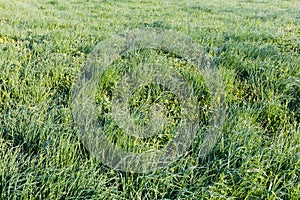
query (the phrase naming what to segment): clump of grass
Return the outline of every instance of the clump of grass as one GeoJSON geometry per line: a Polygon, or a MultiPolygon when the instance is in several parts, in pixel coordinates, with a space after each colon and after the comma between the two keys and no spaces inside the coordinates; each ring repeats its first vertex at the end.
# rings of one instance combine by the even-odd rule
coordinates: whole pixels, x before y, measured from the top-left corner
{"type": "MultiPolygon", "coordinates": [[[[163,52],[155,50],[144,50],[137,52],[132,52],[125,56],[120,61],[116,62],[112,68],[106,71],[100,79],[99,88],[96,97],[96,102],[98,102],[98,108],[100,125],[107,127],[106,132],[111,142],[122,148],[130,150],[134,152],[144,152],[154,147],[161,149],[174,138],[178,129],[178,125],[182,119],[181,110],[181,102],[174,92],[164,86],[154,82],[141,84],[132,91],[127,103],[130,114],[137,126],[148,127],[153,123],[150,119],[156,116],[152,116],[153,106],[160,106],[159,114],[164,116],[166,119],[165,123],[159,124],[158,132],[154,133],[149,133],[149,136],[143,137],[137,137],[131,136],[119,127],[113,118],[109,117],[108,113],[111,112],[112,101],[114,90],[119,81],[126,71],[134,71],[146,62],[152,63],[159,61],[165,65],[170,65],[177,71],[185,76],[193,86],[198,100],[200,109],[199,112],[200,117],[199,122],[203,126],[208,120],[209,96],[201,75],[192,75],[194,66],[188,65],[186,61],[170,57],[170,54],[164,54],[163,52]]],[[[114,94],[118,96],[123,94],[114,94]]]]}

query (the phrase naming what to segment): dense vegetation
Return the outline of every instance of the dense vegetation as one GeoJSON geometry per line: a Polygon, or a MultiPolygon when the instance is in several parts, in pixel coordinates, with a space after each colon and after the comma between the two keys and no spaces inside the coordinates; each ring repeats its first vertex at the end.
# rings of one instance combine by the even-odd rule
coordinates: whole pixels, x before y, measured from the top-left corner
{"type": "MultiPolygon", "coordinates": [[[[300,3],[296,0],[277,0],[181,1],[162,0],[140,1],[118,1],[74,0],[66,1],[0,0],[0,199],[37,199],[41,198],[56,199],[263,199],[300,199],[300,58],[300,3]],[[170,29],[186,34],[200,44],[213,59],[223,78],[226,94],[227,113],[221,136],[212,151],[204,158],[197,158],[197,152],[193,151],[171,165],[157,171],[141,174],[118,171],[102,164],[91,155],[84,146],[74,123],[70,106],[72,86],[77,75],[97,43],[123,31],[144,27],[156,27],[170,29]]],[[[146,51],[129,59],[124,59],[114,65],[124,66],[136,61],[140,55],[142,62],[145,56],[162,56],[162,52],[146,51]]],[[[167,105],[174,108],[176,112],[169,114],[171,123],[177,123],[175,115],[180,115],[174,96],[170,95],[167,105]]],[[[134,95],[139,101],[146,102],[142,95],[148,90],[146,86],[134,95]]],[[[172,57],[169,61],[172,65],[185,66],[184,62],[172,57]]],[[[159,145],[173,136],[167,134],[155,142],[148,141],[159,145]]],[[[107,87],[99,91],[99,103],[106,96],[107,87]]],[[[108,105],[99,105],[105,111],[110,110],[108,105]]],[[[204,99],[201,104],[210,103],[204,99]]],[[[140,105],[132,103],[132,107],[140,105]]]]}

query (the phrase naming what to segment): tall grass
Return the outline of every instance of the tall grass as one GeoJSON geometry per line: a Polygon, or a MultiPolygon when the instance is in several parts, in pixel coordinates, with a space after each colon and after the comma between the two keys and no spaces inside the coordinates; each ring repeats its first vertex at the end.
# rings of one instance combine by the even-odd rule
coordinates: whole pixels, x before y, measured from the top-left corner
{"type": "MultiPolygon", "coordinates": [[[[261,1],[257,0],[241,1],[189,1],[188,3],[179,1],[54,1],[0,1],[0,199],[180,199],[300,199],[300,193],[300,145],[300,59],[300,9],[299,2],[295,0],[277,1],[261,1]],[[137,174],[115,170],[102,164],[87,151],[81,140],[73,120],[71,107],[71,89],[76,76],[85,63],[89,54],[98,42],[108,38],[113,34],[127,30],[149,26],[172,29],[192,37],[196,42],[203,46],[206,52],[212,56],[223,77],[226,93],[227,116],[221,136],[212,151],[204,158],[199,159],[193,145],[190,151],[179,160],[160,170],[144,174],[137,174]]],[[[126,59],[118,64],[125,64],[126,59]]]]}

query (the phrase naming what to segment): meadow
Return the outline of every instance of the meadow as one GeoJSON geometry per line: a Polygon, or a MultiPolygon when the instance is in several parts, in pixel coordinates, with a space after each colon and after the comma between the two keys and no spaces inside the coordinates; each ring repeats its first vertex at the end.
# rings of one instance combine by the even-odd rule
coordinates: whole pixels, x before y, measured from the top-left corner
{"type": "MultiPolygon", "coordinates": [[[[226,1],[214,0],[207,1],[151,0],[123,0],[71,0],[67,1],[53,0],[0,0],[0,199],[300,199],[300,21],[300,2],[296,0],[230,0],[226,1]],[[124,31],[147,27],[154,28],[170,29],[188,36],[198,43],[213,60],[222,77],[226,94],[226,117],[217,143],[205,157],[198,158],[197,145],[190,147],[189,152],[173,163],[153,172],[139,173],[120,171],[103,164],[90,153],[83,143],[72,114],[72,88],[78,74],[85,65],[88,57],[98,43],[124,31]]],[[[116,69],[123,69],[138,62],[160,59],[188,74],[190,69],[185,61],[163,52],[146,49],[135,55],[129,55],[115,63],[116,69]]],[[[110,111],[110,92],[118,77],[117,71],[108,71],[104,79],[99,85],[96,101],[99,107],[99,121],[102,121],[102,114],[110,111]]],[[[172,110],[168,115],[170,130],[180,116],[180,109],[171,93],[162,98],[172,110]]],[[[121,146],[127,146],[133,151],[143,151],[134,140],[128,141],[121,133],[110,135],[121,146]]],[[[172,132],[164,131],[161,137],[143,141],[143,146],[164,145],[172,136],[172,132]]],[[[130,107],[134,109],[147,101],[146,97],[148,88],[144,87],[135,93],[130,107]]],[[[204,82],[200,82],[195,88],[199,87],[199,105],[203,108],[209,107],[209,96],[205,95],[204,82]]],[[[161,92],[162,88],[154,88],[153,97],[161,92]]],[[[204,111],[201,121],[204,125],[208,117],[204,111]]],[[[148,112],[146,108],[139,112],[148,112]]]]}

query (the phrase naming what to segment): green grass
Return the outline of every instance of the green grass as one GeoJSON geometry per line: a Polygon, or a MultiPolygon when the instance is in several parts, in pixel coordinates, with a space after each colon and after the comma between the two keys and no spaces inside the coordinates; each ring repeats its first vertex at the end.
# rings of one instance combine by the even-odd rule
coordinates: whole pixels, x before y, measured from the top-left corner
{"type": "MultiPolygon", "coordinates": [[[[0,0],[0,199],[176,199],[300,199],[300,193],[300,58],[300,3],[296,0],[281,0],[209,1],[100,1],[83,1],[79,0],[65,1],[8,1],[0,0]],[[192,150],[181,159],[169,166],[154,172],[143,174],[120,172],[98,162],[84,147],[73,120],[71,108],[71,91],[74,80],[97,43],[119,32],[144,27],[157,27],[171,29],[190,36],[212,56],[223,77],[226,93],[227,114],[221,136],[212,151],[204,158],[197,159],[198,152],[192,150]]],[[[109,110],[109,97],[107,105],[101,103],[101,97],[108,89],[99,90],[101,108],[105,111],[109,110]]],[[[115,65],[123,66],[135,61],[135,57],[130,60],[125,59],[115,65]]],[[[199,99],[202,106],[209,104],[207,99],[199,99]]],[[[169,62],[176,66],[176,58],[171,58],[169,62]]],[[[136,95],[145,94],[145,90],[141,89],[136,95]]],[[[114,81],[114,77],[108,77],[107,83],[114,81]]],[[[165,105],[176,106],[174,100],[165,105]]],[[[172,113],[170,123],[176,122],[172,113]]],[[[160,52],[149,52],[155,56],[160,52]]],[[[166,135],[163,140],[173,135],[166,135]]],[[[144,59],[147,54],[141,54],[144,59]]],[[[132,107],[139,105],[132,103],[132,107]]]]}

